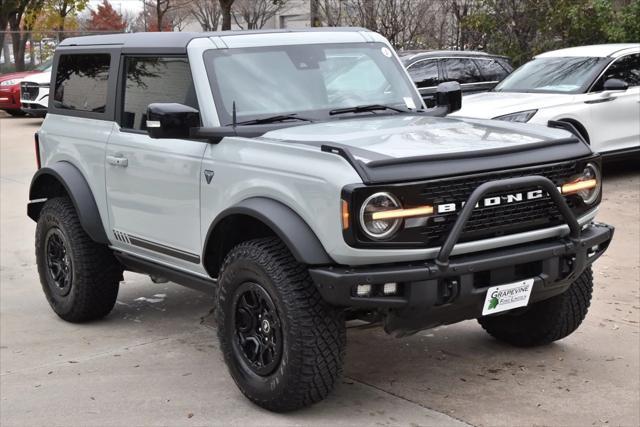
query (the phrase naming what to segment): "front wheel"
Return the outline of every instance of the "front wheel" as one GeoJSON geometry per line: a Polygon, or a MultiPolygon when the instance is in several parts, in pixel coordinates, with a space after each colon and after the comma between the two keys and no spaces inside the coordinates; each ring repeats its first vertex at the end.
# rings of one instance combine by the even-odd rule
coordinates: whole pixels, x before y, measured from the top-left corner
{"type": "Polygon", "coordinates": [[[263,238],[241,243],[228,254],[220,273],[216,315],[219,339],[224,358],[232,377],[244,395],[258,405],[272,411],[284,412],[310,405],[323,399],[333,388],[341,373],[346,339],[343,313],[323,301],[308,274],[306,267],[295,260],[285,245],[278,238],[263,238]]]}
{"type": "Polygon", "coordinates": [[[574,332],[580,325],[587,313],[590,303],[593,287],[593,275],[590,266],[576,279],[566,291],[561,294],[545,300],[534,303],[523,312],[498,316],[483,317],[477,320],[487,332],[495,338],[515,346],[528,347],[543,345],[562,339],[574,332]]]}
{"type": "Polygon", "coordinates": [[[7,110],[4,110],[10,115],[16,117],[21,117],[27,115],[22,110],[18,109],[11,109],[7,110]]]}

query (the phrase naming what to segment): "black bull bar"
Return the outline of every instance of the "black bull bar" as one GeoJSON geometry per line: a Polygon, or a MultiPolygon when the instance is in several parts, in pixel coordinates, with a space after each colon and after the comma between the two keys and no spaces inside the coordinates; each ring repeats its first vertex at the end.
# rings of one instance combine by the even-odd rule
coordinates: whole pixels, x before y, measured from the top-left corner
{"type": "MultiPolygon", "coordinates": [[[[570,229],[569,239],[572,244],[579,248],[581,228],[575,216],[554,183],[544,176],[526,176],[486,182],[477,187],[472,193],[457,218],[435,261],[438,268],[443,273],[447,271],[450,263],[449,258],[476,206],[481,199],[489,193],[516,190],[525,187],[536,186],[545,190],[556,204],[560,212],[570,229]]],[[[578,274],[583,271],[586,265],[586,257],[577,256],[572,270],[566,278],[574,278],[578,274]]]]}

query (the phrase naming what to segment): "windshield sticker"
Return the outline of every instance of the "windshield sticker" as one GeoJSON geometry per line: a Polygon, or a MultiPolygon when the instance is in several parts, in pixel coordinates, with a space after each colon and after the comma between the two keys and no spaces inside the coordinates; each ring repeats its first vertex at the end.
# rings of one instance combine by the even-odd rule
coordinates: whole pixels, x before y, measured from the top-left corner
{"type": "Polygon", "coordinates": [[[390,50],[386,47],[382,47],[381,50],[382,53],[385,57],[390,58],[391,58],[392,54],[390,50]]]}
{"type": "Polygon", "coordinates": [[[410,109],[415,109],[416,107],[414,100],[410,97],[403,97],[403,99],[407,108],[410,109]]]}

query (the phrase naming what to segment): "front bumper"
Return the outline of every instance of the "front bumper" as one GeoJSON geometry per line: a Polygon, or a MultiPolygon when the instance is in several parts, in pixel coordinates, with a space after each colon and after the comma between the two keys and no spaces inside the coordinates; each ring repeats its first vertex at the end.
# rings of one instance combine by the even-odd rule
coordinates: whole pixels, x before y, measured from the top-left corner
{"type": "Polygon", "coordinates": [[[614,228],[605,224],[593,223],[581,228],[564,200],[550,180],[542,177],[524,177],[485,183],[474,191],[459,216],[436,259],[415,263],[353,268],[337,266],[313,267],[309,272],[323,298],[332,305],[367,310],[376,309],[386,311],[385,326],[388,332],[397,331],[409,333],[435,326],[481,317],[484,298],[489,287],[534,278],[530,302],[540,301],[564,292],[578,276],[606,250],[613,236],[614,228]],[[570,235],[564,238],[549,239],[515,246],[456,256],[450,256],[478,198],[489,192],[533,183],[544,188],[557,204],[571,230],[570,235]],[[384,283],[397,283],[398,291],[393,295],[385,295],[383,291],[384,283]],[[367,296],[357,296],[357,285],[370,284],[372,292],[367,296]]]}
{"type": "Polygon", "coordinates": [[[22,111],[34,117],[42,117],[46,116],[47,112],[47,108],[37,103],[31,103],[23,100],[22,105],[22,111]]]}
{"type": "Polygon", "coordinates": [[[492,286],[509,283],[534,277],[530,302],[540,301],[564,292],[578,276],[606,250],[614,234],[614,228],[608,225],[595,223],[584,229],[579,240],[575,243],[567,239],[538,242],[510,248],[452,257],[446,271],[439,268],[433,260],[418,264],[407,264],[366,268],[330,267],[310,268],[310,273],[323,298],[332,305],[368,309],[387,309],[394,312],[387,320],[387,330],[401,330],[408,332],[480,317],[487,289],[492,286]],[[371,284],[373,289],[372,296],[360,297],[355,294],[356,285],[371,284]],[[383,296],[382,287],[389,282],[398,283],[398,294],[393,296],[383,296]],[[583,266],[577,270],[573,268],[577,265],[583,266]]]}

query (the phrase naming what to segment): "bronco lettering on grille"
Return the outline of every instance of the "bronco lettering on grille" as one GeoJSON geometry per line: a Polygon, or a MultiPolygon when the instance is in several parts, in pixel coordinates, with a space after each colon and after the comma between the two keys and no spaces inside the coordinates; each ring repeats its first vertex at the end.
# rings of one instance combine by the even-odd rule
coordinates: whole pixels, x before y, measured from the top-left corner
{"type": "MultiPolygon", "coordinates": [[[[480,208],[510,204],[532,200],[541,199],[548,196],[548,194],[542,190],[532,190],[530,191],[513,193],[488,197],[483,199],[476,204],[475,208],[480,208]]],[[[465,200],[461,202],[457,202],[438,204],[435,211],[439,214],[445,214],[455,212],[462,208],[466,204],[465,200]]]]}

